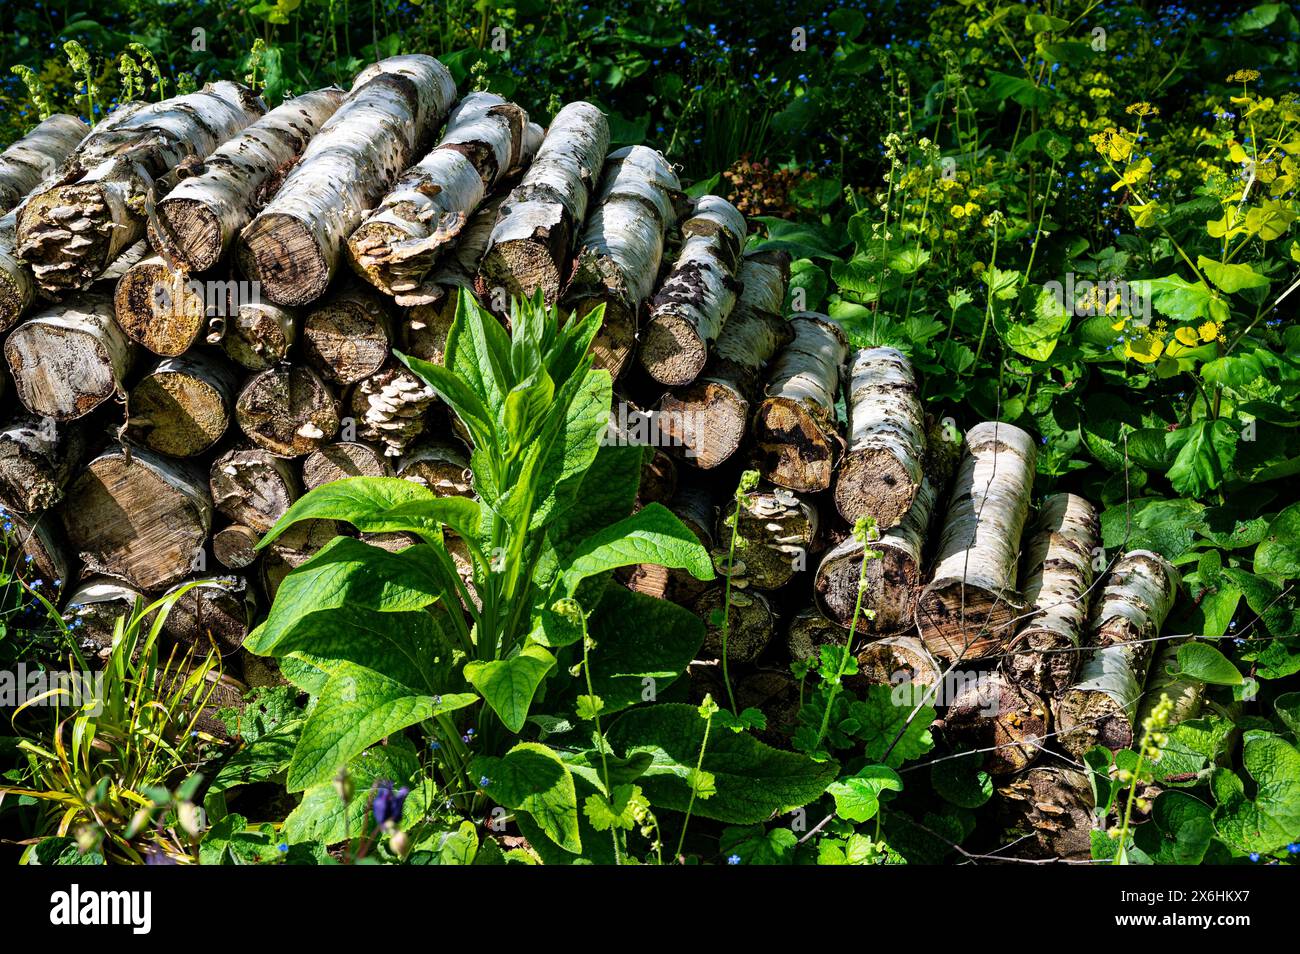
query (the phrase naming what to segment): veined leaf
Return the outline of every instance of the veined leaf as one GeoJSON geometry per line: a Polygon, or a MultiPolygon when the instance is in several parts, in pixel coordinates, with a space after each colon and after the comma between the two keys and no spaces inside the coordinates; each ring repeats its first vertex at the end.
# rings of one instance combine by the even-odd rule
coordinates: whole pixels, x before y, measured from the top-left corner
{"type": "Polygon", "coordinates": [[[568,768],[550,748],[534,741],[518,744],[502,757],[477,757],[471,764],[471,775],[480,780],[484,790],[497,803],[512,810],[526,812],[548,837],[566,851],[576,854],[582,850],[576,789],[573,777],[568,768]]]}
{"type": "Polygon", "coordinates": [[[468,662],[464,668],[465,678],[477,689],[511,732],[518,733],[526,722],[534,696],[545,677],[556,665],[556,658],[540,645],[527,645],[516,655],[504,660],[468,662]]]}
{"type": "Polygon", "coordinates": [[[659,503],[651,503],[640,511],[600,531],[583,542],[563,565],[561,575],[566,595],[571,595],[583,579],[624,566],[646,563],[689,570],[697,579],[706,580],[714,577],[711,559],[695,535],[670,511],[659,503]]]}

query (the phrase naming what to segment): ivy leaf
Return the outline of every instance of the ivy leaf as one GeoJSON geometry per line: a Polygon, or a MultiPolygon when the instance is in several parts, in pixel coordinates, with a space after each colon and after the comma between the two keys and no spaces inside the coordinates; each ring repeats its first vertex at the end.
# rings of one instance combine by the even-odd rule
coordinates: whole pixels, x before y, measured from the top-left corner
{"type": "MultiPolygon", "coordinates": [[[[799,807],[819,797],[835,778],[839,767],[833,762],[817,763],[801,755],[772,748],[747,735],[725,732],[710,732],[701,769],[712,777],[716,793],[704,801],[697,799],[692,810],[699,816],[736,824],[756,824],[776,813],[799,807]]],[[[628,711],[612,724],[607,735],[611,747],[625,758],[644,751],[653,757],[642,779],[644,791],[652,804],[680,812],[687,808],[706,725],[694,705],[661,703],[628,711]]]]}
{"type": "Polygon", "coordinates": [[[289,767],[286,787],[291,793],[333,779],[338,769],[375,742],[421,721],[471,705],[479,699],[473,692],[435,696],[416,693],[404,685],[378,673],[349,662],[339,664],[329,677],[306,721],[289,767]]]}
{"type": "Polygon", "coordinates": [[[542,646],[529,643],[517,654],[507,659],[484,662],[476,661],[465,663],[464,672],[466,680],[480,692],[485,700],[501,719],[504,727],[517,734],[526,722],[533,699],[541,683],[556,664],[556,658],[542,646]]]}
{"type": "Polygon", "coordinates": [[[576,854],[582,850],[576,789],[572,774],[558,755],[547,746],[533,742],[524,742],[517,745],[500,758],[483,756],[474,759],[471,764],[471,775],[487,779],[483,790],[497,803],[511,810],[526,812],[547,836],[565,851],[576,854]]]}
{"type": "Polygon", "coordinates": [[[1195,497],[1199,497],[1221,485],[1225,479],[1235,457],[1238,435],[1227,421],[1221,419],[1216,421],[1200,420],[1188,427],[1169,432],[1166,439],[1169,450],[1177,450],[1177,455],[1167,474],[1172,486],[1180,493],[1195,497]]]}
{"type": "Polygon", "coordinates": [[[836,814],[842,819],[852,822],[864,822],[875,816],[878,809],[881,795],[885,790],[902,791],[903,783],[897,772],[885,765],[867,765],[854,775],[838,780],[830,785],[827,790],[835,800],[836,814]]]}

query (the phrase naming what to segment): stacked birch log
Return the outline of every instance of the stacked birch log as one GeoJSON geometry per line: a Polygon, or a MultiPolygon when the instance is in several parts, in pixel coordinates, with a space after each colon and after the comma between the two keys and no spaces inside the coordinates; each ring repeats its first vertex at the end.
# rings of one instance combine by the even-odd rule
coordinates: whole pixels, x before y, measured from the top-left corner
{"type": "MultiPolygon", "coordinates": [[[[70,116],[54,116],[0,156],[0,328],[13,391],[0,439],[0,495],[31,564],[95,650],[107,645],[112,619],[135,602],[198,579],[167,623],[178,642],[220,649],[230,678],[274,678],[239,646],[285,575],[346,528],[327,520],[299,523],[259,556],[254,545],[303,491],[351,475],[399,475],[445,494],[472,495],[466,446],[433,392],[392,357],[394,349],[437,362],[460,295],[471,295],[504,318],[511,296],[538,293],[570,314],[605,308],[595,359],[616,378],[615,435],[650,425],[640,500],[666,503],[714,554],[720,577],[710,584],[651,565],[619,574],[628,587],[689,606],[708,622],[703,658],[691,667],[691,690],[721,695],[722,637],[738,703],[768,712],[767,740],[788,743],[800,696],[789,666],[853,635],[858,686],[909,681],[929,689],[948,745],[977,750],[1013,817],[1043,853],[1087,854],[1087,784],[1076,759],[1092,745],[1131,746],[1144,686],[1179,580],[1157,553],[1101,554],[1096,510],[1081,497],[1056,493],[1034,504],[1035,440],[1011,423],[978,422],[965,433],[926,414],[912,363],[893,347],[855,348],[833,319],[809,311],[785,315],[790,258],[780,251],[747,251],[745,218],[722,197],[688,199],[665,157],[642,145],[611,150],[606,117],[589,102],[565,105],[545,132],[517,105],[482,91],[458,99],[452,76],[435,58],[411,54],[367,66],[349,88],[311,91],[269,111],[248,89],[224,81],[160,103],[124,105],[91,131],[70,116]],[[748,468],[763,478],[738,509],[732,490],[748,468]],[[732,518],[743,544],[731,555],[732,518]]],[[[409,541],[378,536],[375,545],[401,547],[409,541]]]]}

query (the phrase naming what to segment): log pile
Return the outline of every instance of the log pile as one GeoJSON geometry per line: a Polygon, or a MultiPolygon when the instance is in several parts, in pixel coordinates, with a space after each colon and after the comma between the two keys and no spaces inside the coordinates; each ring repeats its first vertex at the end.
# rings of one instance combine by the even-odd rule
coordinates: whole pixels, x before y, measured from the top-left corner
{"type": "MultiPolygon", "coordinates": [[[[610,150],[606,117],[589,102],[565,105],[545,132],[519,107],[486,92],[458,99],[449,73],[437,60],[417,54],[367,66],[349,88],[313,91],[271,110],[230,82],[151,106],[125,105],[87,135],[63,119],[0,157],[0,328],[12,384],[0,425],[0,498],[36,571],[61,585],[63,605],[92,645],[130,601],[200,580],[167,624],[178,643],[215,648],[232,679],[265,680],[239,647],[287,573],[347,529],[325,519],[298,523],[261,554],[254,547],[302,492],[353,475],[399,476],[446,495],[473,495],[467,448],[435,394],[393,357],[396,350],[438,362],[461,294],[506,317],[510,295],[538,293],[570,315],[605,309],[595,357],[616,379],[615,427],[627,429],[632,412],[654,422],[640,498],[670,506],[712,554],[719,578],[709,583],[647,564],[617,574],[625,586],[693,608],[709,625],[691,684],[718,697],[724,654],[740,699],[771,711],[765,740],[787,745],[799,694],[789,666],[850,642],[859,667],[845,686],[917,684],[940,714],[933,729],[951,750],[971,749],[997,781],[1014,829],[1028,830],[1042,852],[1075,855],[1088,839],[1076,758],[1093,745],[1131,746],[1156,641],[1176,595],[1179,575],[1158,554],[1136,551],[1099,561],[1097,511],[1071,493],[1035,498],[1036,439],[1010,422],[976,421],[964,434],[926,412],[924,381],[901,350],[858,346],[829,315],[787,311],[788,255],[747,248],[744,216],[715,195],[687,201],[671,164],[644,145],[610,150]],[[762,476],[739,508],[731,493],[744,469],[762,476]]],[[[1169,686],[1191,712],[1195,688],[1169,686]]]]}

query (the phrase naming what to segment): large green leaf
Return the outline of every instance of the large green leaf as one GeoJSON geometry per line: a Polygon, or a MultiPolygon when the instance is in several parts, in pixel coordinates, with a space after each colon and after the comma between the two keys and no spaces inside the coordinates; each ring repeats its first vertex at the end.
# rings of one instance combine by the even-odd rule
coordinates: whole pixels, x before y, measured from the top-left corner
{"type": "Polygon", "coordinates": [[[1268,278],[1256,271],[1249,264],[1222,264],[1203,255],[1198,257],[1198,266],[1215,286],[1227,293],[1233,293],[1252,288],[1265,287],[1270,283],[1268,278]]]}
{"type": "Polygon", "coordinates": [[[606,370],[589,370],[580,381],[566,384],[564,390],[574,392],[565,408],[562,424],[553,438],[548,440],[539,461],[537,475],[539,496],[530,527],[539,527],[572,505],[580,487],[600,448],[601,438],[609,426],[609,415],[612,399],[612,380],[606,370]]]}
{"type": "Polygon", "coordinates": [[[346,537],[338,537],[306,562],[289,573],[283,580],[266,621],[249,635],[243,647],[258,655],[277,655],[277,647],[307,616],[323,610],[347,607],[381,613],[407,612],[423,609],[442,595],[442,588],[425,545],[416,545],[395,553],[346,537]]]}
{"type": "Polygon", "coordinates": [[[338,665],[328,678],[304,726],[288,772],[287,787],[289,791],[299,791],[332,779],[340,768],[369,746],[383,738],[418,722],[471,705],[479,699],[473,692],[437,696],[417,693],[400,683],[353,663],[346,662],[338,665]]]}
{"type": "Polygon", "coordinates": [[[1254,780],[1256,790],[1254,799],[1248,799],[1243,781],[1228,769],[1222,769],[1214,774],[1213,786],[1218,806],[1213,814],[1215,827],[1225,842],[1242,852],[1271,852],[1300,839],[1300,751],[1279,736],[1269,733],[1247,733],[1242,755],[1244,767],[1254,780]]]}
{"type": "Polygon", "coordinates": [[[1034,301],[1033,319],[1026,321],[997,322],[997,329],[1001,337],[1012,350],[1034,361],[1046,361],[1052,354],[1062,333],[1069,327],[1070,316],[1063,303],[1056,298],[1048,288],[1042,288],[1034,301]]]}
{"type": "Polygon", "coordinates": [[[653,689],[650,699],[662,692],[681,674],[695,657],[705,637],[704,623],[695,614],[673,603],[630,591],[622,587],[614,586],[607,589],[587,624],[595,645],[588,656],[594,692],[606,703],[602,713],[608,714],[647,700],[647,689],[653,689]]]}
{"type": "Polygon", "coordinates": [[[1178,454],[1167,473],[1171,484],[1179,492],[1197,498],[1221,485],[1227,476],[1235,456],[1237,445],[1237,433],[1226,420],[1200,420],[1187,427],[1167,433],[1167,446],[1178,454]]]}
{"type": "Polygon", "coordinates": [[[1150,822],[1136,828],[1133,837],[1135,845],[1156,864],[1174,864],[1193,865],[1201,863],[1214,835],[1211,807],[1189,794],[1178,791],[1167,791],[1156,798],[1150,822]]]}
{"type": "Polygon", "coordinates": [[[710,557],[695,535],[674,514],[661,504],[651,503],[636,513],[605,528],[583,542],[562,566],[561,575],[566,593],[571,595],[583,579],[624,566],[646,563],[687,570],[700,580],[712,579],[714,575],[710,557]]]}
{"type": "Polygon", "coordinates": [[[501,758],[482,756],[474,759],[470,767],[471,774],[478,780],[489,797],[505,808],[527,813],[548,838],[567,851],[576,854],[582,850],[577,795],[573,777],[568,768],[550,748],[534,741],[517,744],[501,758]]]}
{"type": "Polygon", "coordinates": [[[1254,553],[1254,571],[1262,575],[1279,577],[1288,579],[1300,577],[1300,503],[1295,503],[1280,512],[1269,525],[1266,537],[1259,544],[1254,553]]]}
{"type": "Polygon", "coordinates": [[[474,533],[478,524],[478,504],[464,497],[439,497],[425,487],[401,478],[375,477],[354,477],[331,482],[316,488],[295,502],[258,544],[258,549],[265,548],[293,524],[306,519],[329,519],[346,521],[364,532],[408,531],[435,536],[444,524],[462,533],[474,533]]]}
{"type": "MultiPolygon", "coordinates": [[[[805,805],[821,795],[838,774],[838,765],[832,761],[817,763],[802,755],[769,747],[750,736],[716,728],[710,732],[701,769],[713,776],[716,791],[709,798],[697,798],[692,809],[696,815],[736,824],[755,824],[776,813],[805,805]]],[[[654,805],[684,812],[690,800],[692,778],[704,738],[705,725],[696,706],[662,703],[627,711],[609,727],[608,738],[615,751],[624,757],[646,751],[654,758],[642,781],[644,792],[654,805]]]]}
{"type": "Polygon", "coordinates": [[[527,645],[515,656],[502,660],[468,662],[464,668],[465,678],[481,693],[488,704],[498,715],[507,729],[517,734],[526,722],[532,702],[541,683],[556,664],[556,658],[540,645],[527,645]]]}

